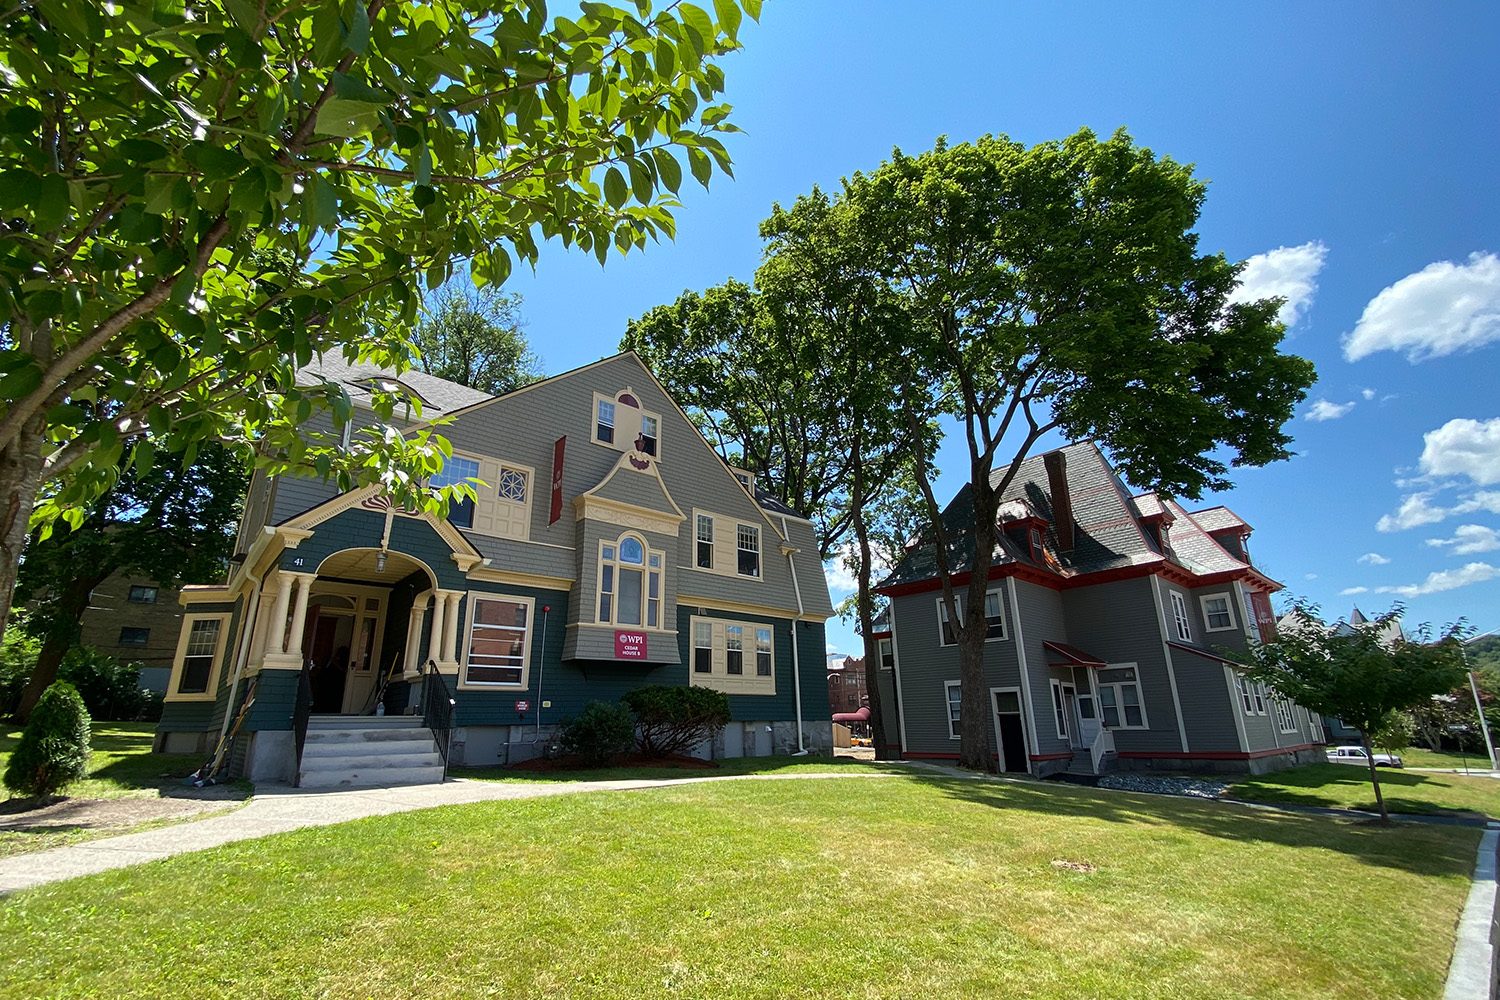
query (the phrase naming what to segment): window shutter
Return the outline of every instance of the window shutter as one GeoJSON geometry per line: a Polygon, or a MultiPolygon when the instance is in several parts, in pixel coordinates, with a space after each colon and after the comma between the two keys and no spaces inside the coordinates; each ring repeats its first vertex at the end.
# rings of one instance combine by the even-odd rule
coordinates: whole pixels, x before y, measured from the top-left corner
{"type": "Polygon", "coordinates": [[[714,674],[722,676],[727,675],[727,640],[725,623],[716,622],[712,625],[713,643],[713,650],[712,661],[714,674]]]}
{"type": "Polygon", "coordinates": [[[497,520],[497,503],[495,492],[495,486],[499,477],[499,463],[492,459],[479,459],[479,478],[488,485],[476,487],[477,498],[475,506],[473,530],[479,533],[492,536],[501,534],[497,520]]]}
{"type": "Polygon", "coordinates": [[[737,549],[737,522],[723,517],[714,517],[714,571],[726,575],[733,576],[737,575],[738,558],[737,549]]]}

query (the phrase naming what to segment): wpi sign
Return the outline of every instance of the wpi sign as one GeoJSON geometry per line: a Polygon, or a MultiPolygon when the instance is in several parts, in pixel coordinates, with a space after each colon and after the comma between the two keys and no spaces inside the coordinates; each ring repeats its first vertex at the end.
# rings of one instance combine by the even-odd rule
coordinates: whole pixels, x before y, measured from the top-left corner
{"type": "Polygon", "coordinates": [[[645,659],[647,654],[647,636],[644,632],[615,631],[615,655],[617,659],[645,659]]]}

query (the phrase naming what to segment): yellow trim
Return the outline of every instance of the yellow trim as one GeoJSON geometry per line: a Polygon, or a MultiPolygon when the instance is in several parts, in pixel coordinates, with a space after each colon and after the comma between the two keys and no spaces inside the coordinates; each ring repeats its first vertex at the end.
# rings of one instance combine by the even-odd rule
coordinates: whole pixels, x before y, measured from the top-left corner
{"type": "Polygon", "coordinates": [[[563,591],[570,591],[576,580],[572,578],[557,577],[479,566],[475,566],[466,571],[467,578],[473,581],[518,586],[524,586],[563,591]]]}
{"type": "Polygon", "coordinates": [[[189,586],[180,590],[178,600],[181,605],[186,606],[203,603],[231,603],[236,599],[228,585],[214,585],[207,587],[200,588],[189,586]]]}
{"type": "Polygon", "coordinates": [[[776,692],[776,676],[775,625],[769,623],[731,620],[693,615],[690,619],[688,668],[690,686],[701,686],[737,695],[774,696],[776,692]],[[700,623],[710,625],[710,673],[701,673],[696,670],[697,627],[700,623]],[[741,629],[741,674],[728,674],[727,630],[732,627],[741,629]],[[764,677],[758,674],[758,647],[755,633],[758,628],[768,631],[771,666],[770,674],[764,677]]]}
{"type": "Polygon", "coordinates": [[[468,595],[464,646],[457,679],[457,690],[466,690],[523,693],[528,690],[534,636],[539,624],[536,618],[536,599],[514,595],[483,593],[470,591],[468,595]],[[475,617],[475,605],[478,600],[507,601],[527,605],[527,624],[522,654],[521,679],[516,685],[496,682],[470,682],[467,678],[473,637],[475,617]]]}
{"type": "Polygon", "coordinates": [[[232,613],[224,612],[205,614],[186,613],[183,618],[166,695],[163,701],[172,702],[214,702],[217,698],[217,692],[232,613]],[[187,646],[195,621],[215,619],[220,621],[213,661],[205,691],[201,693],[180,694],[177,690],[181,682],[187,646]]]}
{"type": "Polygon", "coordinates": [[[597,544],[594,616],[592,620],[581,624],[605,626],[611,629],[640,629],[648,631],[665,631],[666,611],[666,556],[664,552],[652,549],[648,541],[636,531],[628,530],[623,532],[614,539],[601,538],[597,544]],[[641,609],[642,624],[621,623],[613,618],[619,607],[619,581],[622,565],[618,557],[618,551],[622,540],[634,536],[643,547],[641,609]],[[598,620],[599,600],[602,593],[602,578],[605,561],[602,549],[607,545],[616,548],[616,557],[609,562],[615,569],[615,587],[611,592],[611,621],[598,620]],[[651,560],[652,555],[658,556],[659,564],[654,571],[660,576],[660,586],[658,599],[658,626],[653,627],[643,623],[649,615],[651,560]]]}
{"type": "Polygon", "coordinates": [[[730,613],[763,615],[784,620],[793,620],[820,623],[833,615],[825,616],[806,611],[800,615],[793,609],[777,608],[715,598],[679,593],[676,599],[677,607],[692,606],[701,607],[730,613]]]}
{"type": "Polygon", "coordinates": [[[685,517],[679,513],[675,519],[670,515],[618,501],[586,494],[574,498],[575,520],[589,519],[615,525],[627,529],[652,532],[660,535],[676,536],[685,517]]]}

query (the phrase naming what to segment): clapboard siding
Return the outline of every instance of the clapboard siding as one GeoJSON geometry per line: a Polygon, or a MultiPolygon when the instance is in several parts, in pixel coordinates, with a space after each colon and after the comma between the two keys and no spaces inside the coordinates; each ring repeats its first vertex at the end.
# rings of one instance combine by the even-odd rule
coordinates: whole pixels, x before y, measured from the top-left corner
{"type": "MultiPolygon", "coordinates": [[[[1072,683],[1077,683],[1071,670],[1050,667],[1050,661],[1060,659],[1043,646],[1046,641],[1069,642],[1062,593],[1018,580],[1015,586],[1025,648],[1032,712],[1030,723],[1036,730],[1035,752],[1044,755],[1068,752],[1068,740],[1058,737],[1049,679],[1054,677],[1072,683]]],[[[1086,692],[1087,686],[1077,685],[1078,690],[1086,692]]]]}

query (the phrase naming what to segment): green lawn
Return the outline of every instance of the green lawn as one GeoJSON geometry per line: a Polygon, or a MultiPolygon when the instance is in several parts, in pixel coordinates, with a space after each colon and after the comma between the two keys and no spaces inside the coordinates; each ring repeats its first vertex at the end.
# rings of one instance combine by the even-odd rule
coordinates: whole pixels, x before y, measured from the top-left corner
{"type": "MultiPolygon", "coordinates": [[[[1313,764],[1240,780],[1229,790],[1229,797],[1248,801],[1367,810],[1376,809],[1368,768],[1342,764],[1313,764]]],[[[1436,773],[1420,773],[1386,768],[1379,771],[1382,794],[1389,812],[1423,814],[1466,814],[1500,818],[1500,779],[1436,773]]]]}
{"type": "MultiPolygon", "coordinates": [[[[0,820],[7,828],[0,829],[0,856],[35,851],[199,817],[204,814],[163,816],[162,812],[181,812],[181,801],[165,804],[161,810],[146,802],[133,809],[119,802],[110,810],[89,809],[88,800],[213,798],[224,803],[216,808],[228,808],[249,798],[251,786],[244,782],[199,793],[185,788],[181,780],[202,765],[206,757],[196,754],[152,754],[151,749],[155,723],[101,723],[92,725],[92,751],[88,777],[67,787],[63,793],[73,802],[66,816],[47,815],[29,823],[27,814],[13,811],[14,802],[0,804],[0,820]]],[[[0,774],[22,732],[13,728],[0,733],[0,774]]]]}
{"type": "Polygon", "coordinates": [[[817,998],[1281,998],[1436,998],[1440,995],[1479,831],[1417,824],[1390,827],[1074,787],[911,776],[854,780],[738,781],[478,804],[402,814],[286,834],[23,892],[0,904],[0,944],[9,958],[0,997],[278,997],[817,998]]]}
{"type": "Polygon", "coordinates": [[[1457,769],[1484,770],[1489,769],[1489,762],[1483,753],[1462,755],[1454,753],[1438,753],[1418,748],[1409,748],[1398,752],[1407,767],[1453,768],[1457,769]]]}
{"type": "Polygon", "coordinates": [[[683,767],[621,767],[547,772],[495,767],[454,768],[450,773],[453,777],[517,783],[652,779],[670,779],[749,774],[824,773],[846,769],[876,770],[894,773],[910,773],[915,769],[908,765],[863,762],[851,757],[831,757],[778,755],[759,757],[724,758],[714,762],[718,766],[711,768],[683,767]]]}

